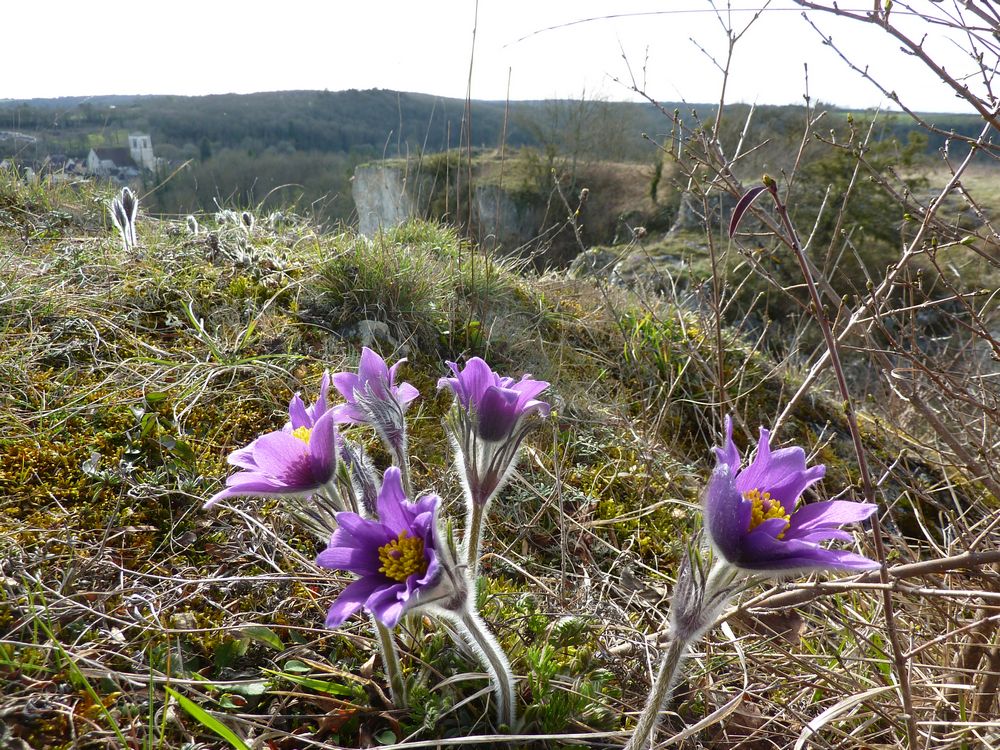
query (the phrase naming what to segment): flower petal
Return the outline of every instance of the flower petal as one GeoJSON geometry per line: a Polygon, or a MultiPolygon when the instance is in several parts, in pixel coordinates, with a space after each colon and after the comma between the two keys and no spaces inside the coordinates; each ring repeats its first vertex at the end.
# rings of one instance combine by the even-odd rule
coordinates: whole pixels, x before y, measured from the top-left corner
{"type": "Polygon", "coordinates": [[[234,474],[227,478],[226,485],[232,492],[241,494],[245,496],[252,495],[264,495],[290,493],[299,494],[303,491],[297,488],[292,488],[285,482],[280,479],[258,471],[247,471],[234,474]]]}
{"type": "Polygon", "coordinates": [[[788,510],[793,510],[804,491],[811,485],[823,478],[826,470],[824,465],[816,465],[799,472],[790,474],[782,481],[765,489],[788,510]]]}
{"type": "Polygon", "coordinates": [[[738,474],[736,480],[737,489],[742,493],[756,489],[766,491],[787,481],[794,475],[806,470],[805,454],[802,448],[796,447],[781,449],[772,453],[769,444],[769,431],[761,426],[756,456],[750,466],[738,474]]]}
{"type": "Polygon", "coordinates": [[[405,530],[412,535],[412,513],[404,505],[406,498],[402,487],[400,470],[396,467],[389,467],[384,474],[382,486],[377,501],[377,514],[380,521],[395,534],[405,530]]]}
{"type": "Polygon", "coordinates": [[[741,458],[733,440],[733,425],[731,416],[727,415],[724,420],[724,432],[725,436],[723,447],[713,449],[716,455],[718,462],[728,466],[731,473],[735,476],[739,470],[740,466],[741,458]]]}
{"type": "Polygon", "coordinates": [[[297,392],[293,397],[290,402],[288,411],[292,430],[302,427],[311,427],[312,423],[305,406],[299,394],[297,392]]]}
{"type": "Polygon", "coordinates": [[[328,569],[349,571],[361,576],[378,576],[381,565],[378,553],[378,547],[368,546],[363,548],[337,545],[334,538],[329,546],[317,555],[315,562],[317,566],[328,569]]]}
{"type": "Polygon", "coordinates": [[[319,396],[312,406],[307,409],[308,415],[311,421],[310,424],[314,424],[328,409],[328,395],[330,384],[330,374],[326,370],[321,380],[319,396]]]}
{"type": "Polygon", "coordinates": [[[348,585],[330,607],[327,616],[325,624],[330,628],[337,628],[349,617],[361,609],[373,593],[384,582],[375,577],[364,577],[348,585]]]}
{"type": "Polygon", "coordinates": [[[406,601],[409,597],[406,584],[400,583],[394,583],[393,585],[375,589],[371,595],[365,603],[366,608],[385,626],[391,628],[396,626],[406,608],[406,601]]]}
{"type": "Polygon", "coordinates": [[[518,404],[522,407],[542,392],[548,388],[550,384],[546,381],[534,380],[527,374],[519,381],[507,386],[519,394],[518,404]]]}
{"type": "Polygon", "coordinates": [[[776,539],[785,529],[787,522],[784,518],[769,518],[762,521],[752,530],[747,534],[745,538],[752,537],[759,534],[768,536],[776,539]]]}
{"type": "Polygon", "coordinates": [[[405,411],[406,407],[420,395],[418,389],[408,382],[405,382],[393,388],[393,392],[402,409],[405,411]]]}
{"type": "Polygon", "coordinates": [[[233,497],[301,496],[310,494],[311,488],[291,487],[271,477],[255,472],[240,472],[227,478],[227,486],[207,500],[203,505],[203,509],[208,509],[220,501],[233,497]]]}
{"type": "Polygon", "coordinates": [[[389,382],[390,386],[394,385],[397,372],[401,365],[407,362],[409,360],[405,357],[400,359],[391,366],[388,370],[389,382]]]}
{"type": "Polygon", "coordinates": [[[765,534],[750,534],[744,540],[741,560],[736,562],[740,567],[761,572],[804,571],[831,569],[866,570],[877,568],[879,564],[859,555],[841,550],[828,550],[815,544],[798,540],[782,541],[765,534]]]}
{"type": "MultiPolygon", "coordinates": [[[[353,403],[341,404],[329,410],[333,415],[334,420],[338,423],[357,424],[367,424],[368,418],[365,412],[353,403]]],[[[351,402],[355,400],[352,394],[351,402]]]]}
{"type": "Polygon", "coordinates": [[[308,445],[313,475],[316,482],[320,484],[324,484],[332,479],[336,470],[337,447],[338,437],[335,428],[334,414],[330,411],[326,411],[318,419],[311,431],[308,445]]]}
{"type": "Polygon", "coordinates": [[[381,398],[386,398],[386,388],[391,384],[390,375],[384,359],[375,352],[367,347],[363,347],[359,363],[358,377],[362,388],[367,387],[371,389],[373,394],[381,398]]]}
{"type": "Polygon", "coordinates": [[[228,463],[237,467],[254,471],[260,470],[254,458],[254,452],[256,441],[255,441],[244,448],[238,449],[232,452],[227,459],[228,463]]]}
{"type": "Polygon", "coordinates": [[[877,510],[877,506],[873,504],[847,501],[827,501],[807,504],[798,509],[790,518],[790,526],[785,538],[801,538],[808,534],[827,531],[844,524],[860,522],[868,518],[877,510]]]}
{"type": "Polygon", "coordinates": [[[355,513],[348,511],[336,513],[338,528],[331,539],[333,545],[336,537],[336,544],[344,546],[348,545],[360,547],[368,546],[379,547],[389,542],[395,535],[380,522],[363,518],[355,513]],[[347,534],[351,538],[337,537],[341,532],[347,534]]]}
{"type": "Polygon", "coordinates": [[[475,406],[477,431],[479,437],[487,441],[499,442],[507,438],[510,434],[519,417],[518,402],[518,395],[516,391],[489,386],[482,395],[475,406]]]}
{"type": "Polygon", "coordinates": [[[331,377],[335,388],[340,394],[349,404],[353,404],[355,400],[354,395],[355,390],[359,387],[360,383],[358,375],[352,372],[338,372],[331,377]]]}
{"type": "Polygon", "coordinates": [[[713,546],[729,562],[737,562],[741,555],[741,540],[746,533],[750,522],[750,503],[744,500],[736,489],[732,472],[726,463],[720,463],[713,472],[706,490],[704,500],[705,509],[704,516],[705,526],[713,546]]]}
{"type": "Polygon", "coordinates": [[[272,432],[262,436],[256,441],[254,453],[254,457],[261,471],[275,477],[293,479],[303,479],[308,473],[308,448],[304,442],[288,433],[280,432],[272,432]]]}
{"type": "Polygon", "coordinates": [[[459,373],[459,377],[465,397],[462,403],[466,406],[478,404],[488,387],[496,384],[497,376],[486,362],[478,357],[473,357],[467,361],[463,370],[459,373]]]}

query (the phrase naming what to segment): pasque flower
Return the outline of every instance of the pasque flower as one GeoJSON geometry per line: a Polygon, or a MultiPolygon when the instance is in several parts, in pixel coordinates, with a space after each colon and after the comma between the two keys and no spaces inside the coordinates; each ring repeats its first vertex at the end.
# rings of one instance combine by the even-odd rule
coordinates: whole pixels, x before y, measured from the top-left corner
{"type": "Polygon", "coordinates": [[[406,358],[401,359],[389,368],[383,358],[367,347],[363,347],[357,373],[347,372],[336,373],[333,377],[333,384],[347,403],[336,407],[337,421],[358,424],[372,423],[369,402],[373,400],[384,401],[394,401],[399,405],[401,412],[405,412],[410,403],[419,396],[419,391],[409,383],[395,384],[398,368],[406,362],[406,358]]]}
{"type": "Polygon", "coordinates": [[[347,403],[332,408],[337,423],[367,424],[373,427],[404,470],[407,458],[406,431],[404,416],[409,404],[419,396],[419,391],[409,383],[395,384],[397,369],[405,362],[405,358],[398,361],[390,368],[379,355],[367,347],[363,347],[358,372],[341,372],[333,375],[333,384],[347,403]]]}
{"type": "Polygon", "coordinates": [[[454,446],[456,463],[463,482],[467,504],[465,547],[466,562],[471,575],[476,576],[484,516],[491,500],[500,489],[516,463],[517,451],[532,425],[531,414],[549,415],[550,405],[536,398],[550,384],[524,375],[520,381],[497,375],[482,358],[472,357],[462,369],[454,362],[447,363],[454,377],[439,378],[438,389],[449,388],[454,396],[454,404],[447,420],[454,446]]]}
{"type": "Polygon", "coordinates": [[[438,389],[448,388],[454,393],[455,405],[449,418],[449,424],[456,446],[456,456],[467,482],[467,492],[474,503],[485,506],[497,491],[512,467],[519,447],[531,426],[529,418],[534,412],[546,416],[550,411],[549,403],[534,398],[548,387],[549,383],[533,379],[525,374],[520,381],[497,375],[482,358],[472,357],[461,370],[456,363],[447,362],[455,377],[438,379],[438,389]]]}
{"type": "Polygon", "coordinates": [[[524,375],[519,382],[510,377],[502,377],[493,371],[485,361],[478,357],[472,357],[461,370],[455,362],[447,362],[448,367],[452,370],[454,377],[438,379],[438,389],[449,387],[462,409],[471,415],[474,422],[476,435],[482,440],[493,442],[505,441],[514,433],[518,423],[533,412],[548,415],[550,408],[548,404],[534,398],[548,387],[549,383],[532,379],[530,375],[524,375]]]}
{"type": "Polygon", "coordinates": [[[496,704],[498,723],[514,726],[516,719],[514,682],[508,658],[475,609],[468,578],[454,562],[451,547],[439,534],[436,516],[441,502],[436,495],[428,494],[411,503],[405,496],[399,467],[389,467],[384,475],[376,506],[376,519],[367,519],[350,512],[337,513],[338,528],[332,535],[329,545],[316,559],[317,565],[324,568],[350,571],[358,575],[359,579],[348,585],[330,607],[326,620],[327,627],[337,627],[361,609],[365,609],[384,627],[393,628],[406,611],[420,608],[451,621],[457,634],[475,653],[491,677],[496,704]]]}
{"type": "Polygon", "coordinates": [[[826,549],[818,543],[832,539],[851,540],[851,535],[841,530],[840,525],[864,520],[877,510],[873,504],[839,501],[816,502],[796,507],[803,492],[826,474],[824,465],[807,466],[805,452],[798,446],[771,451],[769,430],[761,428],[756,455],[748,467],[741,469],[741,456],[733,441],[732,419],[726,416],[724,446],[715,449],[717,464],[706,490],[704,500],[704,525],[716,558],[708,570],[695,544],[683,561],[671,603],[670,620],[671,642],[664,653],[648,699],[625,750],[646,750],[689,648],[715,621],[737,589],[755,576],[787,576],[820,570],[866,570],[880,567],[875,561],[847,551],[826,549]]]}
{"type": "Polygon", "coordinates": [[[202,507],[208,508],[221,500],[239,496],[307,496],[329,485],[335,477],[339,439],[335,426],[334,413],[327,408],[326,395],[329,384],[329,377],[325,375],[321,385],[320,398],[308,409],[297,393],[289,403],[289,420],[282,430],[267,433],[253,441],[250,445],[232,452],[227,461],[241,470],[228,478],[224,489],[211,497],[202,507]]]}
{"type": "Polygon", "coordinates": [[[731,566],[761,574],[786,575],[817,570],[866,570],[879,567],[877,562],[851,552],[826,549],[817,543],[831,539],[850,540],[851,535],[839,529],[841,525],[865,520],[877,509],[873,504],[844,501],[825,501],[796,506],[804,490],[825,475],[825,465],[807,467],[804,450],[798,446],[771,451],[769,430],[761,428],[755,459],[742,471],[740,455],[732,439],[732,421],[726,417],[724,447],[715,449],[718,462],[705,493],[705,526],[714,549],[731,566]]]}
{"type": "Polygon", "coordinates": [[[406,499],[402,486],[400,469],[391,466],[385,473],[377,501],[377,517],[369,520],[349,511],[337,514],[338,529],[334,532],[326,549],[317,556],[316,563],[323,568],[353,572],[360,578],[348,585],[329,609],[326,626],[337,627],[353,614],[364,608],[386,627],[394,627],[404,612],[414,606],[446,602],[456,594],[450,556],[439,538],[437,526],[437,512],[441,501],[436,495],[426,494],[413,503],[406,499]]]}

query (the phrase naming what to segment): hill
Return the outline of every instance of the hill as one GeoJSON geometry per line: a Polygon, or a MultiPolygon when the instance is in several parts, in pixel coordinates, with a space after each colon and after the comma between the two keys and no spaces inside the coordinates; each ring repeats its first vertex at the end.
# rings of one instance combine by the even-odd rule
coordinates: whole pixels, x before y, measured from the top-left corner
{"type": "MultiPolygon", "coordinates": [[[[661,159],[658,144],[668,146],[680,131],[653,105],[602,101],[469,102],[468,117],[464,100],[385,90],[350,91],[299,91],[193,97],[171,96],[104,96],[0,102],[0,127],[29,137],[0,138],[0,159],[8,158],[39,171],[50,154],[82,160],[93,147],[126,145],[129,131],[150,133],[157,156],[166,159],[159,173],[146,175],[142,185],[148,208],[173,215],[215,210],[217,206],[274,210],[294,205],[326,221],[351,221],[350,179],[357,164],[385,158],[413,159],[450,149],[532,148],[544,163],[554,159],[629,162],[653,165],[661,159]]],[[[772,140],[771,153],[783,160],[795,147],[785,139],[798,133],[804,114],[801,107],[757,107],[752,136],[772,140]]],[[[694,130],[713,119],[715,104],[663,103],[664,111],[677,111],[682,130],[694,130]]],[[[876,138],[906,141],[914,130],[908,120],[882,114],[876,138]]],[[[729,110],[722,138],[735,148],[749,108],[738,104],[729,110]]],[[[975,117],[927,116],[943,130],[968,133],[979,126],[975,117]]],[[[825,125],[840,128],[852,112],[830,110],[825,125]]],[[[922,146],[930,153],[940,147],[946,135],[932,134],[922,146]]]]}

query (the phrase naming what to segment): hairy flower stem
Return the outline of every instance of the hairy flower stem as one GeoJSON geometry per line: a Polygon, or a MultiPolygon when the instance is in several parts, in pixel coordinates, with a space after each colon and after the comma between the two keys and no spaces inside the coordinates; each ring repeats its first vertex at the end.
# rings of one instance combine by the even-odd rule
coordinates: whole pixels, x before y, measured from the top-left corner
{"type": "Polygon", "coordinates": [[[505,725],[512,730],[516,727],[517,718],[515,701],[514,680],[509,660],[496,639],[471,604],[467,602],[460,612],[451,613],[460,632],[468,645],[474,650],[490,676],[496,701],[496,715],[499,726],[505,725]]]}
{"type": "MultiPolygon", "coordinates": [[[[765,176],[764,183],[771,196],[787,236],[784,241],[793,251],[808,289],[815,318],[821,329],[836,377],[861,475],[863,493],[867,502],[875,504],[875,494],[857,421],[856,413],[839,355],[839,350],[798,236],[787,212],[787,208],[778,195],[777,185],[773,178],[765,176]]],[[[919,746],[919,742],[910,686],[908,669],[895,625],[893,605],[886,558],[878,514],[871,515],[876,556],[881,566],[880,576],[883,587],[883,605],[887,633],[893,655],[893,660],[901,694],[909,748],[913,750],[919,746]]]]}
{"type": "Polygon", "coordinates": [[[470,497],[467,502],[467,516],[462,550],[473,587],[477,579],[483,527],[487,509],[487,504],[480,503],[476,497],[470,497]]]}
{"type": "Polygon", "coordinates": [[[408,708],[408,697],[400,660],[394,637],[392,631],[381,623],[375,617],[371,618],[377,634],[384,667],[389,684],[391,699],[395,707],[404,709],[408,708]]]}
{"type": "Polygon", "coordinates": [[[626,745],[624,750],[642,750],[650,745],[655,730],[659,722],[661,712],[665,703],[669,700],[680,669],[681,664],[690,644],[687,640],[674,637],[662,659],[648,699],[631,737],[626,745]]]}

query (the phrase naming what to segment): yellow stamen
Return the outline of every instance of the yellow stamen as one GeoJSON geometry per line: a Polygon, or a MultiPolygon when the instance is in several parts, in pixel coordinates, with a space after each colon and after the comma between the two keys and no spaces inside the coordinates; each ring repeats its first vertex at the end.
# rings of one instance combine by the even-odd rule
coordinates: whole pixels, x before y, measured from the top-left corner
{"type": "Polygon", "coordinates": [[[785,532],[790,526],[790,516],[781,504],[771,496],[769,492],[760,492],[757,488],[743,493],[743,497],[752,503],[751,518],[748,531],[752,531],[764,521],[773,518],[782,518],[785,522],[784,528],[776,535],[776,539],[782,539],[785,532]]]}
{"type": "Polygon", "coordinates": [[[379,568],[379,572],[396,581],[405,582],[409,576],[415,573],[423,574],[427,570],[428,564],[424,554],[424,541],[418,537],[410,537],[405,529],[399,533],[398,537],[378,549],[379,560],[384,564],[379,568]]]}
{"type": "Polygon", "coordinates": [[[304,426],[295,429],[292,433],[293,436],[308,445],[311,432],[311,428],[304,426]]]}

